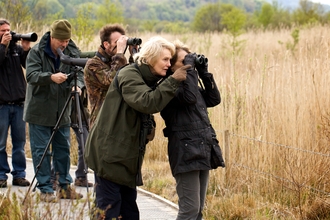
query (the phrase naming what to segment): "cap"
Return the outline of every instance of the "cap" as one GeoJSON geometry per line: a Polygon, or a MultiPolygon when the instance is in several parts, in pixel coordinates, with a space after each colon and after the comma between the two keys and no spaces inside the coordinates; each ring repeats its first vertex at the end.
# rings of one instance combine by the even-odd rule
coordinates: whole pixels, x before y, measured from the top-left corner
{"type": "Polygon", "coordinates": [[[51,27],[50,33],[51,37],[62,40],[69,39],[71,38],[71,25],[68,20],[62,19],[64,20],[58,20],[54,21],[51,27]]]}

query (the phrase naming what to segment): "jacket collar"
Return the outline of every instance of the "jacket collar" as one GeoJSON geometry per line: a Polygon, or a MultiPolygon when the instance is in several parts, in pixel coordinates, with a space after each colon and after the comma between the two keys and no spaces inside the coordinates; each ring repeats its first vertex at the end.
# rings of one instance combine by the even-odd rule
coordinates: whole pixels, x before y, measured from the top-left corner
{"type": "Polygon", "coordinates": [[[148,86],[152,88],[156,86],[155,85],[164,77],[157,76],[153,74],[152,73],[149,65],[145,64],[141,64],[139,67],[137,64],[134,64],[135,66],[139,68],[139,72],[141,73],[143,79],[148,86]]]}
{"type": "Polygon", "coordinates": [[[104,48],[101,46],[99,46],[97,53],[102,56],[100,57],[103,62],[106,63],[111,62],[111,56],[110,56],[106,53],[104,48]]]}

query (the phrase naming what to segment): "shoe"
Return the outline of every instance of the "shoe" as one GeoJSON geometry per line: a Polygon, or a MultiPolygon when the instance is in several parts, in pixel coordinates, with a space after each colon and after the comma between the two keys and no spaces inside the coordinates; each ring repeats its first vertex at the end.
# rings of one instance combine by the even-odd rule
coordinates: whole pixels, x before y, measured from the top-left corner
{"type": "Polygon", "coordinates": [[[41,193],[40,196],[40,200],[45,202],[52,203],[53,203],[57,202],[57,197],[53,194],[55,193],[41,193]]]}
{"type": "Polygon", "coordinates": [[[15,178],[14,180],[13,178],[12,184],[18,186],[29,186],[30,184],[30,182],[24,178],[15,178]]]}
{"type": "Polygon", "coordinates": [[[93,183],[89,182],[88,182],[86,178],[76,178],[75,181],[74,185],[76,186],[85,187],[88,185],[88,187],[92,187],[93,185],[93,183]]]}
{"type": "Polygon", "coordinates": [[[57,181],[50,181],[52,182],[52,186],[53,190],[56,190],[57,188],[57,181]]]}
{"type": "Polygon", "coordinates": [[[7,180],[0,180],[0,188],[6,188],[7,186],[7,180]]]}
{"type": "Polygon", "coordinates": [[[61,199],[79,199],[83,198],[83,195],[75,191],[73,188],[69,187],[65,190],[66,189],[60,189],[58,192],[58,198],[61,199]]]}

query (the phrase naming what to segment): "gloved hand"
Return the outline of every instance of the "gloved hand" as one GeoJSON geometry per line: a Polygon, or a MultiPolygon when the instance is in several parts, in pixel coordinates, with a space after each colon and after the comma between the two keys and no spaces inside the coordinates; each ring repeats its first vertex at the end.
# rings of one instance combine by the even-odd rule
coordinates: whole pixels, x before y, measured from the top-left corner
{"type": "Polygon", "coordinates": [[[207,76],[208,70],[208,59],[203,55],[197,55],[196,64],[196,68],[198,72],[200,78],[203,78],[207,76]]]}
{"type": "Polygon", "coordinates": [[[196,53],[190,53],[186,55],[183,61],[184,65],[191,65],[192,69],[196,68],[195,67],[195,65],[196,55],[197,57],[196,53]]]}
{"type": "Polygon", "coordinates": [[[191,68],[191,65],[187,65],[183,66],[176,70],[172,75],[173,78],[179,81],[182,81],[186,80],[187,74],[187,69],[191,68]]]}

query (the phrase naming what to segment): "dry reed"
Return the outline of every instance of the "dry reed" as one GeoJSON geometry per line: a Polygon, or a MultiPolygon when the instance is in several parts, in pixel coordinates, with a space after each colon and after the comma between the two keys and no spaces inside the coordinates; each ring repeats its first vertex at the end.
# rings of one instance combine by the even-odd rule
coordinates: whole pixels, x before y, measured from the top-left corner
{"type": "MultiPolygon", "coordinates": [[[[211,121],[217,132],[218,138],[222,144],[224,130],[228,130],[230,135],[229,162],[226,169],[212,170],[204,215],[206,219],[330,219],[330,211],[328,198],[330,190],[329,179],[330,103],[329,89],[330,81],[330,65],[329,54],[330,32],[328,26],[300,29],[299,41],[295,50],[286,48],[283,42],[293,41],[291,37],[292,30],[284,30],[268,32],[247,32],[239,37],[246,41],[240,54],[234,55],[229,44],[230,39],[229,35],[212,33],[196,34],[189,33],[180,35],[161,34],[169,40],[180,39],[186,43],[192,50],[207,56],[209,60],[209,71],[213,73],[221,93],[222,101],[220,105],[209,110],[211,121]]],[[[148,144],[143,168],[144,189],[154,192],[176,203],[175,182],[171,174],[167,158],[167,141],[163,136],[162,131],[164,124],[160,116],[156,113],[157,128],[155,140],[148,144]]],[[[155,34],[151,33],[145,34],[132,34],[141,37],[143,42],[155,34]]],[[[76,157],[77,150],[72,149],[72,156],[76,157]]],[[[99,44],[96,37],[94,44],[96,49],[99,44]]],[[[91,50],[82,46],[81,50],[91,50]]]]}

